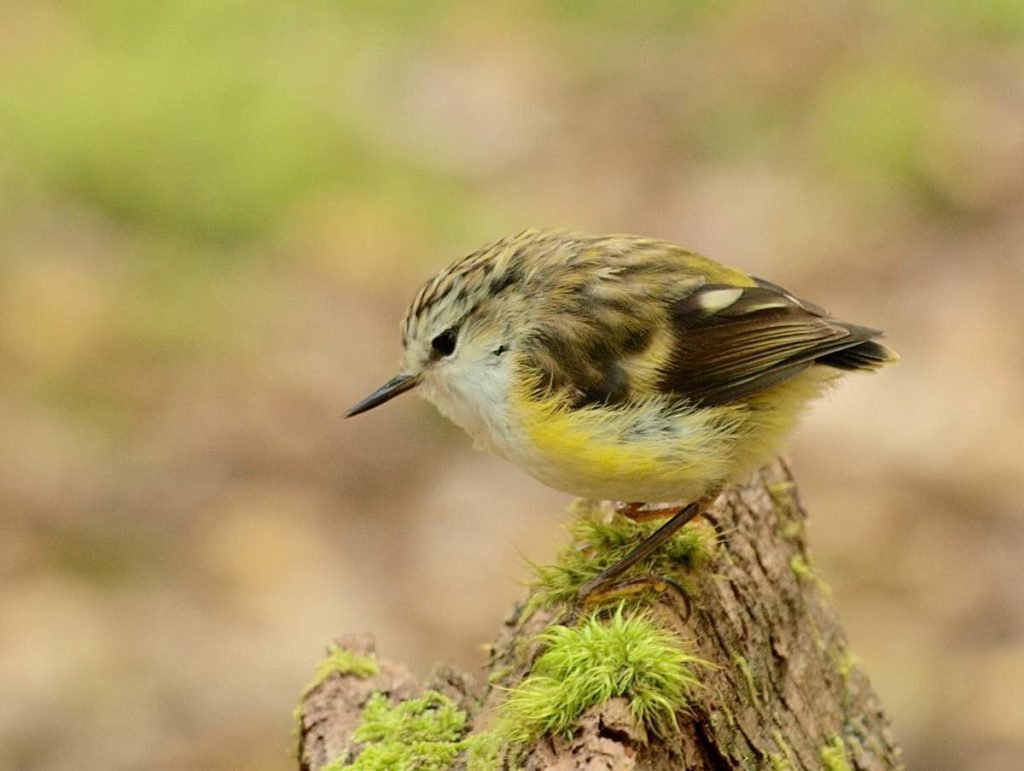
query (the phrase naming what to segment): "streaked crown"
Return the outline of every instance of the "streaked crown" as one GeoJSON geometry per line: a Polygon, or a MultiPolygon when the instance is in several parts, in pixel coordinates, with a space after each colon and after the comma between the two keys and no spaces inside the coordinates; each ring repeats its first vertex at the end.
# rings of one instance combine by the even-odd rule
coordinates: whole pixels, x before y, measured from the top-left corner
{"type": "Polygon", "coordinates": [[[429,357],[432,341],[450,329],[459,334],[491,317],[491,312],[498,299],[506,307],[519,299],[513,289],[521,289],[533,271],[530,264],[566,243],[565,235],[557,231],[526,230],[520,233],[491,242],[447,267],[424,284],[410,303],[401,327],[402,341],[407,356],[429,357]]]}

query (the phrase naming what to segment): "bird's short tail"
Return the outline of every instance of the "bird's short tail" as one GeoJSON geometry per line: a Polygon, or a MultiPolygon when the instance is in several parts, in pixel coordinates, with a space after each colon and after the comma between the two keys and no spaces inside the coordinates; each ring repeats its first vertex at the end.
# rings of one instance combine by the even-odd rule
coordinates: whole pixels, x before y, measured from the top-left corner
{"type": "Polygon", "coordinates": [[[899,355],[892,349],[870,338],[881,334],[875,330],[848,325],[844,325],[850,329],[854,336],[862,338],[860,342],[818,358],[815,363],[824,364],[839,369],[850,371],[854,370],[875,371],[888,364],[898,361],[899,355]]]}

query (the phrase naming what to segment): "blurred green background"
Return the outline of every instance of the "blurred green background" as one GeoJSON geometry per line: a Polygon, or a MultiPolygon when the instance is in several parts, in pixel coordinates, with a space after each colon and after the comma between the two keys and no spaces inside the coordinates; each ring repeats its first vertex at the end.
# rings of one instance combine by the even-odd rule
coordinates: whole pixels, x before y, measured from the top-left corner
{"type": "Polygon", "coordinates": [[[853,644],[889,709],[912,769],[1017,769],[1024,749],[1024,451],[1024,312],[1024,4],[1015,0],[511,2],[0,0],[0,767],[15,769],[289,769],[290,711],[325,643],[344,631],[373,630],[383,656],[409,661],[422,675],[439,658],[473,669],[527,574],[521,556],[545,560],[559,547],[566,500],[502,462],[473,452],[465,438],[412,397],[350,423],[342,411],[394,372],[403,305],[423,279],[484,241],[530,225],[660,235],[772,279],[854,321],[886,329],[904,361],[876,377],[854,377],[816,409],[794,441],[794,465],[812,518],[810,539],[853,644]]]}

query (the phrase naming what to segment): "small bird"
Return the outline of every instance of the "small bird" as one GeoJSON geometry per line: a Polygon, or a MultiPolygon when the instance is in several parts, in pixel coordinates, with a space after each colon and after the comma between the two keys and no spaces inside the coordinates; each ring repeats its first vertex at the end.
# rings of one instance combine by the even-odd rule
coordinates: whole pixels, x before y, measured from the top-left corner
{"type": "Polygon", "coordinates": [[[877,341],[880,331],[839,321],[780,287],[662,240],[624,235],[595,236],[556,230],[531,229],[490,243],[447,267],[427,282],[413,298],[402,324],[402,371],[349,410],[348,417],[363,413],[413,388],[473,438],[477,447],[505,457],[548,486],[580,497],[643,504],[688,501],[665,525],[580,590],[581,599],[607,588],[714,500],[723,487],[772,459],[807,404],[847,370],[875,371],[899,357],[877,341]]]}

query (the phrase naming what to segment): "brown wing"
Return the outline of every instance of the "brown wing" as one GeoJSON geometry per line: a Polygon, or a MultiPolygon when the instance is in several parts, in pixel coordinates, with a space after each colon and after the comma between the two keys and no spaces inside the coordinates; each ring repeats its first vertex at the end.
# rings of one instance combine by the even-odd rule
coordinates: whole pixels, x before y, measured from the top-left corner
{"type": "Polygon", "coordinates": [[[705,405],[718,405],[745,398],[790,379],[814,364],[819,363],[842,369],[874,369],[893,358],[892,351],[871,340],[880,335],[879,331],[848,324],[829,318],[823,310],[798,299],[779,287],[757,279],[757,286],[742,288],[719,284],[705,285],[671,305],[670,316],[675,336],[673,351],[657,388],[663,392],[674,393],[705,405]]]}

